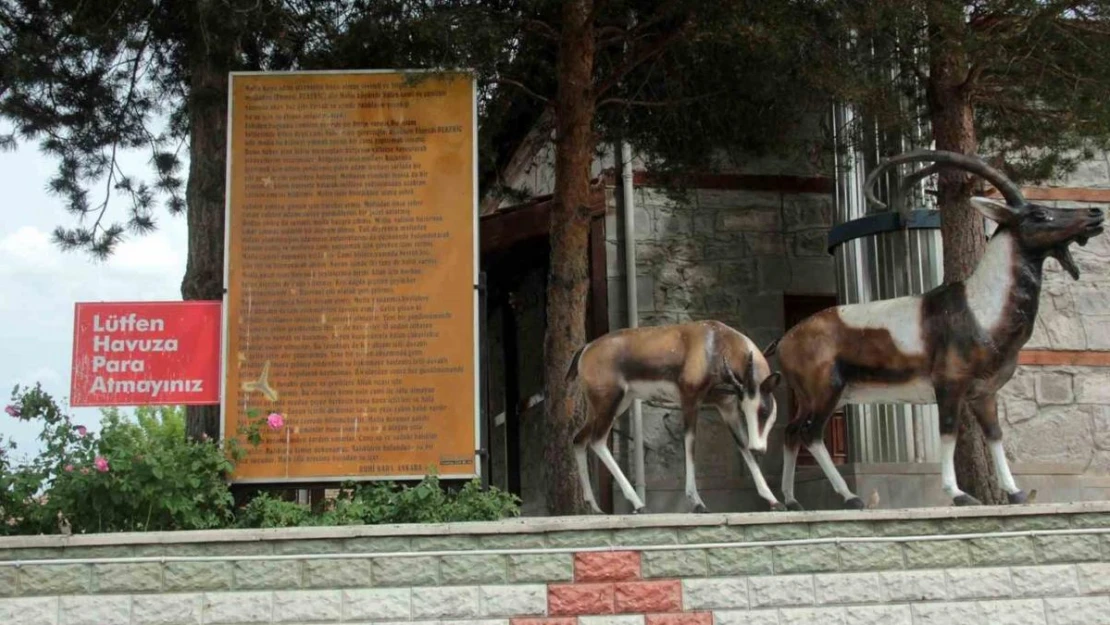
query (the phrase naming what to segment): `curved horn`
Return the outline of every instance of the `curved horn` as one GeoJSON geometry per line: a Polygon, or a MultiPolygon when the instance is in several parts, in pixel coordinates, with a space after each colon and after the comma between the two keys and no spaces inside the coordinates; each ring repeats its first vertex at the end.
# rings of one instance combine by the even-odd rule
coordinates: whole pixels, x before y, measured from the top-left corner
{"type": "Polygon", "coordinates": [[[1003,173],[976,157],[948,151],[930,150],[921,149],[894,156],[882,162],[868,175],[864,183],[865,194],[868,201],[885,208],[886,206],[874,196],[872,188],[879,174],[890,168],[903,163],[919,161],[933,161],[937,164],[910,175],[915,182],[937,171],[944,166],[956,167],[977,175],[985,179],[1000,191],[1009,206],[1016,209],[1027,204],[1018,186],[1006,177],[1003,173]]]}

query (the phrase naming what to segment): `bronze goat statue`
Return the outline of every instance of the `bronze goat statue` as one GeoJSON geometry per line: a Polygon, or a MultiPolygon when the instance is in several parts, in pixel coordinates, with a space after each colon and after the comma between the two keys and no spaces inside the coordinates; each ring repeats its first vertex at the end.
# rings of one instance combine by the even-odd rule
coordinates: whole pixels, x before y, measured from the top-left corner
{"type": "Polygon", "coordinates": [[[752,473],[758,492],[778,510],[787,509],[776,501],[759,468],[754,454],[763,454],[778,411],[772,392],[782,376],[770,369],[763,354],[748,337],[721,322],[709,320],[688,323],[615,330],[583,346],[573,356],[567,375],[568,383],[577,380],[587,402],[587,420],[574,437],[574,447],[584,498],[594,512],[600,512],[588,479],[587,448],[592,449],[610,471],[637,514],[644,506],[605,444],[614,421],[636,399],[680,405],[683,415],[685,455],[685,493],[697,513],[707,510],[697,490],[694,463],[695,438],[699,407],[710,404],[717,409],[740,450],[741,456],[752,473]]]}
{"type": "Polygon", "coordinates": [[[795,398],[796,412],[785,427],[782,490],[788,509],[803,510],[793,494],[796,457],[803,444],[811,453],[848,508],[864,508],[863,501],[850,490],[833,464],[822,438],[827,421],[837,408],[846,404],[877,403],[937,404],[940,419],[942,488],[955,505],[976,505],[979,501],[959,488],[953,462],[961,406],[969,407],[986,437],[1000,485],[1011,503],[1024,503],[1026,496],[1013,479],[1004,451],[995,395],[1015,374],[1019,353],[1033,332],[1041,290],[1043,262],[1053,256],[1075,280],[1080,274],[1067,246],[1077,241],[1081,246],[1103,231],[1104,213],[1098,209],[1061,209],[1028,202],[1013,181],[977,158],[950,152],[921,150],[890,158],[873,171],[865,182],[868,198],[877,203],[869,189],[879,173],[901,163],[932,160],[934,165],[904,178],[897,191],[946,165],[983,177],[1001,192],[1005,203],[977,196],[971,202],[985,216],[999,224],[975,270],[967,280],[945,283],[923,294],[830,308],[815,314],[788,330],[767,352],[777,352],[781,371],[795,398]]]}

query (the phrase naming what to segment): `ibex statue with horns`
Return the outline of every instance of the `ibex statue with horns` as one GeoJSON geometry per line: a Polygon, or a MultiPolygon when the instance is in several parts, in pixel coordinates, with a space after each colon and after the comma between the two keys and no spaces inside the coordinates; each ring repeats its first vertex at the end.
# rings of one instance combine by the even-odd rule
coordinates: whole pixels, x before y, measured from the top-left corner
{"type": "Polygon", "coordinates": [[[776,351],[785,380],[795,395],[796,412],[785,428],[782,488],[787,508],[802,510],[794,496],[795,463],[799,447],[806,446],[848,508],[863,508],[863,502],[848,487],[830,459],[822,438],[827,419],[841,405],[867,403],[937,404],[940,419],[942,488],[955,505],[975,505],[979,501],[962,491],[956,481],[954,458],[960,406],[968,406],[985,434],[1000,484],[1010,503],[1024,503],[1026,496],[1013,479],[1004,450],[994,394],[1012,378],[1020,351],[1033,332],[1041,288],[1043,262],[1053,256],[1075,280],[1080,274],[1068,248],[1073,241],[1083,245],[1103,231],[1104,214],[1098,209],[1060,209],[1027,202],[1016,184],[978,158],[950,152],[920,150],[890,158],[870,173],[865,184],[868,200],[881,205],[870,190],[879,173],[904,162],[931,161],[936,163],[904,178],[894,191],[897,198],[910,182],[918,181],[944,167],[954,167],[982,177],[999,190],[1006,202],[976,197],[971,202],[985,216],[999,224],[975,270],[967,280],[945,283],[924,294],[829,308],[792,327],[768,353],[776,351]]]}
{"type": "Polygon", "coordinates": [[[613,331],[583,346],[574,354],[567,375],[567,382],[576,381],[587,402],[587,420],[573,439],[577,465],[585,500],[595,512],[600,512],[588,479],[587,448],[592,449],[616,479],[636,514],[645,507],[605,445],[614,421],[636,398],[681,406],[684,426],[686,495],[697,513],[707,511],[696,487],[694,460],[696,426],[700,405],[713,405],[720,413],[754,479],[758,493],[776,509],[786,510],[775,498],[762,475],[754,454],[763,454],[778,411],[772,392],[782,376],[770,369],[763,354],[748,337],[721,322],[711,320],[613,331]]]}

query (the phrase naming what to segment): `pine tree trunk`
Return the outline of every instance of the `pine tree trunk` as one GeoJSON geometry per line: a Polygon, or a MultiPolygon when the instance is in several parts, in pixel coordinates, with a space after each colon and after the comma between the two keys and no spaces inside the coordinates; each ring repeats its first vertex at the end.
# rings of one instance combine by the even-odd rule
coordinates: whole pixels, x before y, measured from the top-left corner
{"type": "MultiPolygon", "coordinates": [[[[978,149],[970,91],[964,83],[969,69],[966,54],[959,45],[959,34],[963,27],[962,3],[934,0],[928,4],[931,33],[930,70],[927,93],[932,133],[936,149],[974,155],[978,149]]],[[[964,280],[972,273],[985,251],[986,244],[983,218],[969,203],[975,179],[961,171],[947,168],[938,173],[938,201],[942,216],[941,230],[945,282],[964,280]]],[[[955,458],[956,477],[959,487],[985,504],[1000,504],[1007,502],[997,484],[985,437],[974,416],[966,406],[961,409],[955,458]]]]}
{"type": "MultiPolygon", "coordinates": [[[[191,65],[188,108],[190,120],[190,166],[186,191],[188,238],[187,268],[180,288],[184,300],[218,300],[222,298],[223,283],[225,197],[228,72],[231,46],[222,56],[213,49],[220,41],[207,41],[193,45],[197,52],[191,65]]],[[[186,435],[197,440],[204,434],[213,439],[218,438],[220,426],[220,408],[216,406],[189,406],[186,413],[186,435]]]]}
{"type": "Polygon", "coordinates": [[[594,38],[590,16],[592,5],[591,0],[567,0],[564,4],[557,65],[555,194],[550,227],[550,264],[547,288],[547,323],[545,331],[544,479],[547,508],[550,515],[576,514],[585,510],[572,447],[572,438],[580,421],[576,416],[577,397],[568,393],[565,378],[572,355],[586,340],[586,308],[588,288],[589,176],[594,143],[592,128],[595,105],[592,89],[594,38]]]}

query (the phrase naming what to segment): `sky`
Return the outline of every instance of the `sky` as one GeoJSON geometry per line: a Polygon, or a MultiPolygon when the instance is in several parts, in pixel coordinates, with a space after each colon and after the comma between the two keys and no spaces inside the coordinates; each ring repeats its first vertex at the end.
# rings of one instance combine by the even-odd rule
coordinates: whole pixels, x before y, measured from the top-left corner
{"type": "MultiPolygon", "coordinates": [[[[129,234],[109,259],[99,262],[82,252],[64,252],[51,241],[51,233],[57,225],[72,227],[77,222],[64,210],[64,199],[47,193],[47,183],[56,171],[57,160],[41,153],[34,142],[24,142],[13,152],[0,152],[0,289],[0,407],[9,404],[13,386],[39,383],[79,422],[95,432],[99,427],[99,408],[69,408],[74,306],[77,302],[108,301],[153,301],[180,300],[180,285],[186,264],[187,234],[185,215],[171,216],[164,209],[155,214],[160,226],[155,233],[139,236],[129,234]]],[[[0,437],[15,440],[20,455],[40,449],[36,437],[42,429],[39,424],[19,422],[0,412],[0,437]]],[[[120,167],[149,180],[148,154],[124,154],[120,167]]],[[[122,198],[109,204],[111,215],[122,221],[125,217],[127,202],[122,198]]]]}

